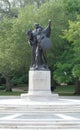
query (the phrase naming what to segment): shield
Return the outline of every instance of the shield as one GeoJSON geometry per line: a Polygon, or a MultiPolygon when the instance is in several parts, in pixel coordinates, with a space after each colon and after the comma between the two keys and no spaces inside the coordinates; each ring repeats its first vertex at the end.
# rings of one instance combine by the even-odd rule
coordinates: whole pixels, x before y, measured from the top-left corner
{"type": "Polygon", "coordinates": [[[42,49],[46,50],[50,49],[52,44],[50,40],[50,39],[45,36],[44,38],[41,38],[40,43],[40,47],[41,45],[42,49]]]}

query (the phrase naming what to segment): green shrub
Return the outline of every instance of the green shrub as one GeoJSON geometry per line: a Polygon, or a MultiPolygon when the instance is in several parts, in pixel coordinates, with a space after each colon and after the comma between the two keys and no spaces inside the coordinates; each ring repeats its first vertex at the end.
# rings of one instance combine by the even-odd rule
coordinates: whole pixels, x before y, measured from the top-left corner
{"type": "Polygon", "coordinates": [[[22,74],[24,75],[16,75],[11,79],[11,83],[15,85],[21,84],[25,84],[26,83],[27,85],[28,81],[28,78],[26,74],[22,74]]]}
{"type": "Polygon", "coordinates": [[[6,88],[6,86],[0,86],[0,90],[5,90],[6,88]]]}

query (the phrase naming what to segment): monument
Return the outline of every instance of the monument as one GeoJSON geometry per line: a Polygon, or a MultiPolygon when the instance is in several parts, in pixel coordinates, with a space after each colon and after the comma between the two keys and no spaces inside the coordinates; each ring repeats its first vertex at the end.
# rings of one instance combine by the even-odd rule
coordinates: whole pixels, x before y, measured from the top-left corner
{"type": "MultiPolygon", "coordinates": [[[[0,130],[25,130],[80,130],[80,102],[79,97],[78,95],[78,100],[73,100],[72,96],[68,97],[68,99],[59,97],[59,99],[57,98],[58,96],[59,95],[51,94],[50,86],[51,88],[51,76],[50,71],[48,67],[47,62],[46,55],[44,56],[45,51],[50,48],[51,44],[51,42],[49,38],[51,29],[50,20],[48,26],[48,27],[44,29],[38,24],[39,25],[34,24],[37,26],[40,26],[40,32],[39,34],[38,30],[31,31],[33,30],[30,30],[28,32],[28,37],[30,34],[29,40],[32,47],[32,63],[29,72],[29,89],[28,94],[22,94],[20,99],[19,97],[14,98],[7,96],[9,97],[1,97],[3,98],[2,101],[0,96],[0,130]],[[44,30],[49,30],[47,31],[44,30]]],[[[39,29],[39,28],[35,28],[38,29],[39,29]]]]}
{"type": "Polygon", "coordinates": [[[28,94],[21,94],[21,96],[24,100],[25,99],[33,101],[37,101],[36,100],[38,101],[41,100],[39,101],[52,100],[50,99],[54,100],[52,98],[58,97],[58,95],[56,94],[51,94],[51,75],[50,71],[48,67],[46,55],[46,50],[50,49],[50,48],[52,44],[50,39],[51,29],[51,20],[48,21],[48,26],[45,28],[44,28],[37,23],[34,24],[34,30],[29,29],[26,33],[27,34],[30,45],[32,48],[32,57],[31,64],[29,72],[29,87],[28,94]]]}

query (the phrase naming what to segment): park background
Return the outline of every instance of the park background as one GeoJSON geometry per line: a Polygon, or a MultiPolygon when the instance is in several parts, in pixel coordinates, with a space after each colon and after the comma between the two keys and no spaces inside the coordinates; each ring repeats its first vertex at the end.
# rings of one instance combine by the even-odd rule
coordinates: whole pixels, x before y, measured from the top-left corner
{"type": "Polygon", "coordinates": [[[51,90],[62,95],[80,95],[80,0],[0,0],[0,95],[17,95],[28,90],[28,75],[31,59],[31,48],[29,45],[28,40],[26,36],[26,31],[30,29],[33,29],[33,26],[35,22],[39,23],[43,27],[47,26],[48,20],[51,19],[51,37],[52,45],[51,49],[47,52],[48,65],[51,71],[51,90]]]}

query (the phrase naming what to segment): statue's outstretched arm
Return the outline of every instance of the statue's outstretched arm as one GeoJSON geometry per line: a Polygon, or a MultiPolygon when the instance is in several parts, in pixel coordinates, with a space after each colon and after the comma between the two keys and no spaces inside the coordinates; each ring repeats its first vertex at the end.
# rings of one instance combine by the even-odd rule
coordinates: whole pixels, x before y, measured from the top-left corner
{"type": "Polygon", "coordinates": [[[43,34],[44,32],[46,36],[49,37],[50,37],[51,31],[51,20],[48,21],[48,26],[43,30],[43,34]]]}
{"type": "Polygon", "coordinates": [[[48,25],[51,29],[51,20],[49,18],[48,23],[48,25]]]}

